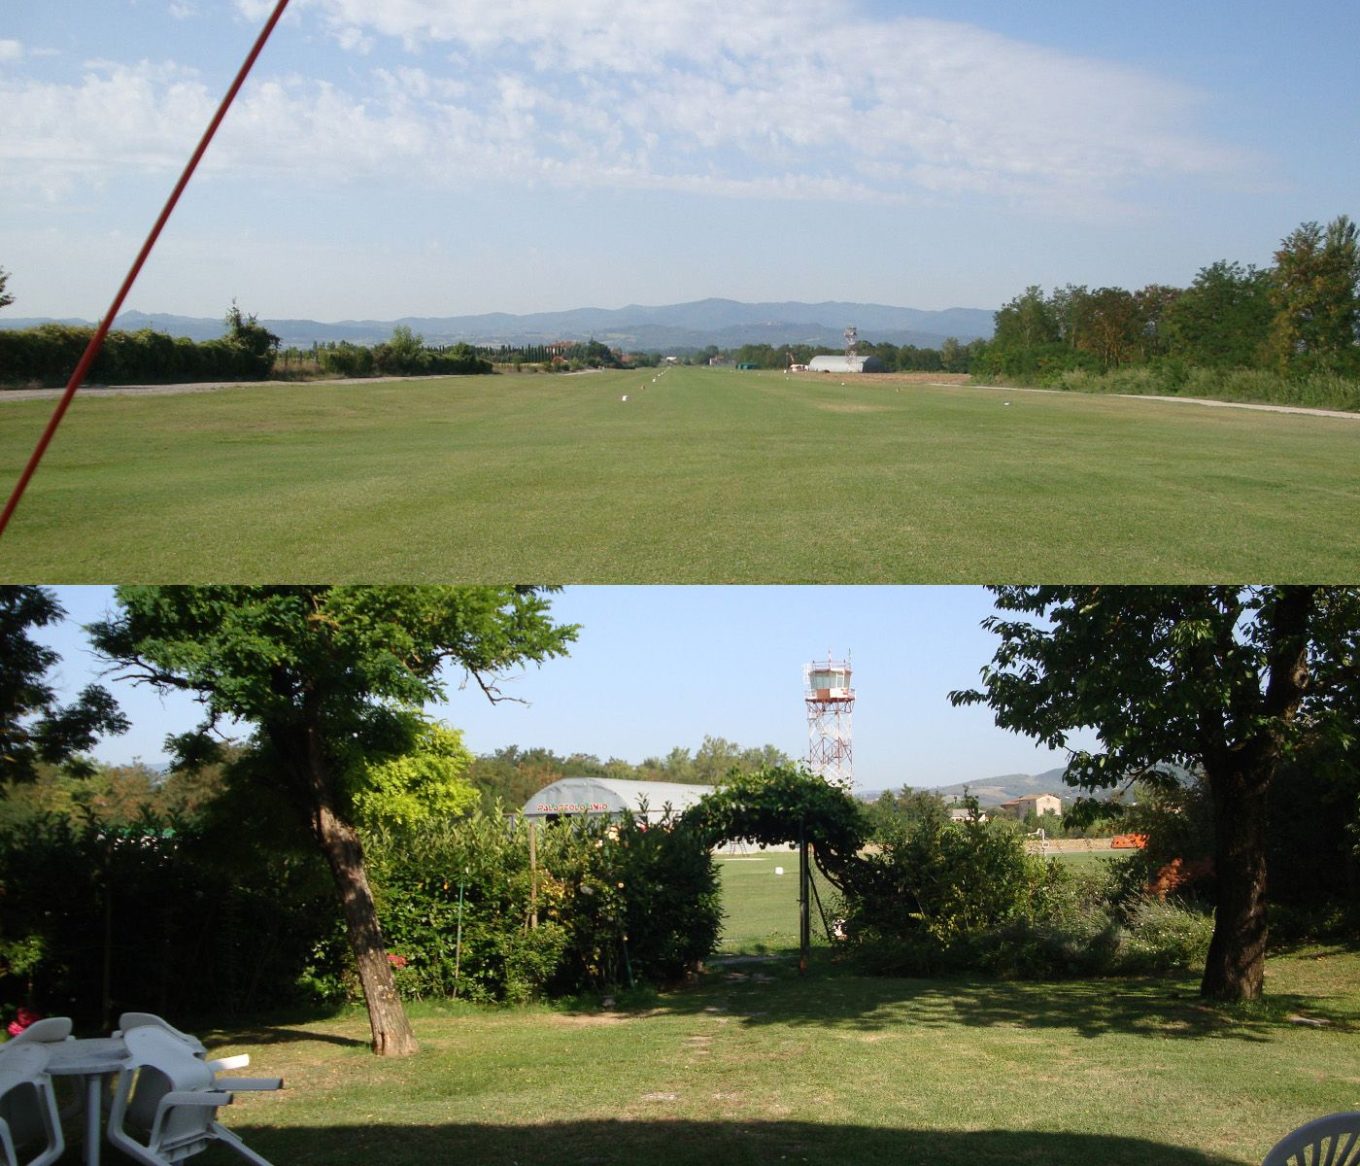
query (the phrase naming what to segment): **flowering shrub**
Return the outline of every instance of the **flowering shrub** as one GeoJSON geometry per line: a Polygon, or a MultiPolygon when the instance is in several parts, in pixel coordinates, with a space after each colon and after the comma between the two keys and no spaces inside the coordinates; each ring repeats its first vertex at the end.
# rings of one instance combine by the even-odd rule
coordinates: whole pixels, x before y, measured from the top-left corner
{"type": "Polygon", "coordinates": [[[41,1014],[21,1005],[16,1011],[15,1017],[7,1026],[6,1030],[10,1037],[16,1037],[20,1035],[32,1024],[42,1018],[41,1014]]]}

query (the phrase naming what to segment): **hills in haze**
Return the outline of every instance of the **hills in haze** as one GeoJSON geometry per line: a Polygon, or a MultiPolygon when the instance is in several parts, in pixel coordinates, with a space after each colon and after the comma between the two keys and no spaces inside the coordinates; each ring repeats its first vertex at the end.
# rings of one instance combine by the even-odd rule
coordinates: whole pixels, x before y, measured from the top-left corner
{"type": "MultiPolygon", "coordinates": [[[[397,325],[407,325],[431,346],[464,342],[486,346],[546,344],[564,340],[595,340],[626,350],[667,352],[700,349],[713,345],[725,349],[753,343],[818,345],[840,349],[845,327],[855,325],[863,341],[936,348],[949,336],[964,342],[993,335],[993,314],[990,310],[959,308],[931,311],[867,303],[745,303],[723,299],[707,299],[688,303],[659,306],[632,305],[617,309],[588,308],[520,315],[504,313],[443,317],[405,317],[391,321],[351,320],[327,323],[303,319],[263,319],[259,322],[279,336],[284,347],[310,347],[313,343],[346,342],[369,345],[388,339],[397,325]]],[[[133,331],[146,328],[199,341],[220,337],[225,330],[221,319],[129,311],[116,318],[116,328],[133,331]]],[[[0,328],[24,328],[46,323],[93,324],[74,319],[2,318],[0,328]]]]}
{"type": "MultiPolygon", "coordinates": [[[[1049,793],[1055,794],[1062,798],[1066,806],[1082,793],[1063,783],[1064,768],[1060,767],[1037,774],[1008,774],[976,781],[940,787],[931,787],[928,792],[936,793],[948,800],[970,794],[978,799],[979,804],[985,809],[1022,796],[1049,793]]],[[[875,800],[883,791],[864,791],[858,796],[869,801],[875,800]]]]}

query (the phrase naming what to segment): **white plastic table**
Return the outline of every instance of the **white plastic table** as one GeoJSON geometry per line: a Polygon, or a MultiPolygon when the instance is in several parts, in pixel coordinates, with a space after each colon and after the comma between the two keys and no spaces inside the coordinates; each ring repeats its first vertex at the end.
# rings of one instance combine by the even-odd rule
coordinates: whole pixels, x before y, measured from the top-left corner
{"type": "Polygon", "coordinates": [[[126,1065],[128,1056],[126,1046],[121,1037],[103,1037],[52,1042],[44,1046],[50,1054],[46,1072],[52,1076],[81,1077],[85,1083],[85,1126],[83,1160],[86,1166],[99,1166],[102,1140],[102,1088],[104,1079],[116,1074],[126,1065]]]}

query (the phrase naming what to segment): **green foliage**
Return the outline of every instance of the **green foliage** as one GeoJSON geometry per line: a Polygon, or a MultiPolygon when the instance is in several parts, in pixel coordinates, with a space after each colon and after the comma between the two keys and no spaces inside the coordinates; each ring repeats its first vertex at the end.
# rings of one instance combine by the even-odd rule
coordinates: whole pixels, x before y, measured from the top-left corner
{"type": "Polygon", "coordinates": [[[870,875],[854,883],[847,898],[850,953],[856,964],[878,974],[926,976],[978,972],[1011,979],[1063,980],[1075,977],[1159,974],[1188,971],[1203,965],[1213,928],[1212,915],[1199,907],[1145,897],[1141,878],[1129,860],[1107,861],[1094,869],[1077,872],[1058,861],[1025,857],[1020,835],[1009,822],[905,825],[885,830],[883,851],[870,857],[870,875]]]}
{"type": "Polygon", "coordinates": [[[885,790],[867,811],[871,831],[875,836],[905,829],[938,829],[950,821],[950,807],[941,795],[931,790],[914,790],[904,787],[898,794],[885,790]]]}
{"type": "Polygon", "coordinates": [[[244,316],[234,300],[225,321],[228,330],[225,338],[228,345],[240,352],[243,365],[248,370],[247,379],[263,379],[271,373],[280,342],[278,337],[259,324],[255,315],[244,316]]]}
{"type": "Polygon", "coordinates": [[[318,348],[318,361],[320,369],[324,374],[343,377],[364,377],[373,375],[375,370],[375,357],[372,349],[343,341],[318,348]]]}
{"type": "Polygon", "coordinates": [[[858,861],[858,854],[868,834],[863,808],[848,792],[805,770],[783,765],[753,772],[733,772],[723,779],[717,789],[684,814],[684,821],[705,838],[711,847],[725,841],[743,841],[754,844],[779,845],[804,839],[814,848],[817,863],[832,882],[840,886],[858,861]]]}
{"type": "Polygon", "coordinates": [[[1153,285],[1132,293],[1120,288],[1090,289],[1069,285],[1046,296],[1034,285],[997,311],[994,338],[976,355],[971,368],[980,378],[1095,391],[1175,393],[1356,409],[1360,372],[1360,230],[1343,214],[1324,228],[1314,222],[1304,223],[1281,242],[1273,268],[1263,271],[1223,259],[1200,270],[1189,289],[1153,285]],[[1317,386],[1295,391],[1280,379],[1342,377],[1348,383],[1327,391],[1330,400],[1318,400],[1317,386]],[[1187,381],[1210,382],[1218,391],[1189,387],[1187,381]],[[1254,380],[1222,374],[1236,371],[1258,374],[1254,380]],[[1148,375],[1126,378],[1127,371],[1148,375]]]}
{"type": "Polygon", "coordinates": [[[1168,351],[1185,364],[1207,368],[1252,368],[1263,364],[1274,310],[1270,299],[1271,273],[1237,263],[1221,260],[1200,270],[1193,282],[1166,311],[1165,326],[1168,351]]]}
{"type": "Polygon", "coordinates": [[[1203,774],[1211,797],[1215,839],[1216,925],[1201,992],[1215,999],[1255,999],[1262,991],[1266,938],[1266,872],[1269,793],[1284,762],[1308,748],[1348,752],[1354,744],[1354,714],[1360,703],[1360,678],[1351,666],[1360,645],[1360,589],[1346,588],[1216,586],[1167,588],[1091,587],[996,587],[998,614],[983,623],[1002,640],[978,690],[950,693],[953,704],[988,704],[1000,726],[1022,732],[1054,749],[1065,746],[1076,727],[1093,727],[1099,736],[1099,751],[1075,750],[1064,780],[1092,791],[1134,781],[1171,785],[1176,780],[1169,766],[1203,774]]]}
{"type": "Polygon", "coordinates": [[[1324,228],[1315,222],[1305,222],[1282,241],[1275,255],[1276,267],[1270,290],[1275,311],[1270,343],[1278,366],[1285,371],[1334,371],[1360,375],[1360,237],[1356,224],[1343,214],[1324,228]]]}
{"type": "Polygon", "coordinates": [[[8,281],[11,274],[0,267],[0,309],[10,306],[14,301],[14,295],[7,290],[8,281]]]}
{"type": "MultiPolygon", "coordinates": [[[[245,316],[234,303],[226,318],[226,333],[220,339],[198,342],[145,329],[134,332],[110,330],[89,373],[88,381],[98,384],[185,382],[211,380],[244,381],[265,379],[271,374],[279,340],[252,316],[245,316]]],[[[0,331],[0,384],[65,384],[89,345],[96,329],[62,324],[47,324],[28,329],[0,331]]]]}
{"type": "Polygon", "coordinates": [[[1101,373],[1091,370],[1068,370],[1045,378],[1046,386],[1076,392],[1174,396],[1360,412],[1360,379],[1348,378],[1335,373],[1319,372],[1287,376],[1272,370],[1188,366],[1172,359],[1153,364],[1133,366],[1101,373]]]}
{"type": "Polygon", "coordinates": [[[481,809],[456,823],[430,821],[407,829],[379,829],[368,838],[369,865],[400,990],[409,998],[441,998],[456,994],[473,999],[511,1001],[640,981],[658,984],[678,979],[715,948],[720,921],[717,874],[707,849],[695,834],[673,820],[647,826],[632,819],[564,821],[549,827],[481,809]],[[529,831],[537,831],[531,863],[529,831]]]}
{"type": "Polygon", "coordinates": [[[370,1015],[375,1051],[408,1054],[416,1047],[382,956],[381,930],[348,797],[354,770],[410,754],[421,738],[417,709],[443,696],[443,668],[459,666],[492,697],[504,669],[565,654],[577,628],[555,626],[548,618],[549,600],[531,587],[301,586],[125,587],[117,589],[120,614],[89,629],[100,652],[159,688],[194,691],[208,715],[204,736],[219,717],[251,722],[256,731],[241,774],[269,792],[281,791],[327,860],[370,1015]]]}
{"type": "Polygon", "coordinates": [[[43,816],[0,831],[0,998],[25,1001],[46,1012],[73,1015],[82,1026],[106,1026],[123,1008],[143,1008],[175,1016],[236,1016],[311,1000],[317,949],[336,915],[312,864],[292,854],[254,853],[244,862],[241,846],[187,819],[144,815],[131,824],[116,825],[91,815],[80,817],[43,816]],[[107,994],[109,1015],[100,1015],[107,994]]]}
{"type": "Polygon", "coordinates": [[[941,813],[875,815],[874,846],[846,889],[847,933],[861,943],[868,937],[922,935],[945,947],[963,938],[996,929],[1016,917],[1026,915],[1044,879],[1044,865],[1027,857],[1022,835],[1012,822],[985,820],[975,811],[967,821],[956,823],[941,813]]]}
{"type": "Polygon", "coordinates": [[[359,760],[350,775],[352,803],[358,822],[372,826],[382,822],[403,825],[444,817],[457,817],[471,808],[477,801],[477,790],[466,781],[466,771],[473,758],[465,746],[460,732],[428,721],[416,729],[412,749],[407,753],[377,761],[359,760]]]}
{"type": "Polygon", "coordinates": [[[79,755],[90,748],[101,735],[125,732],[129,724],[106,689],[96,685],[87,686],[71,704],[59,705],[47,674],[60,662],[56,652],[32,640],[30,631],[59,622],[65,613],[51,591],[36,586],[0,586],[0,733],[0,793],[7,783],[31,781],[37,776],[39,763],[78,762],[79,755]]]}

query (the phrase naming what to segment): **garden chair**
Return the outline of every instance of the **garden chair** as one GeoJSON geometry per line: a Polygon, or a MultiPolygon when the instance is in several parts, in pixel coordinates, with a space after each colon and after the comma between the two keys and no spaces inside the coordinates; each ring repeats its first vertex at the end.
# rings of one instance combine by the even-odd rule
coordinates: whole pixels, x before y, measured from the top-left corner
{"type": "Polygon", "coordinates": [[[249,1054],[240,1054],[223,1058],[207,1059],[207,1050],[199,1038],[176,1028],[157,1015],[143,1012],[124,1012],[119,1019],[119,1028],[112,1035],[122,1037],[130,1030],[138,1027],[153,1026],[170,1033],[186,1045],[215,1072],[246,1067],[250,1064],[249,1054]]]}
{"type": "Polygon", "coordinates": [[[236,1135],[215,1120],[217,1107],[232,1102],[234,1092],[249,1090],[274,1090],[282,1087],[282,1079],[219,1079],[209,1065],[199,1058],[183,1040],[157,1025],[140,1025],[126,1031],[123,1037],[129,1054],[127,1067],[120,1072],[107,1126],[108,1140],[136,1161],[151,1166],[171,1166],[207,1148],[213,1142],[221,1142],[256,1166],[271,1166],[268,1161],[253,1151],[236,1135]]]}
{"type": "Polygon", "coordinates": [[[0,1063],[0,1152],[5,1166],[46,1166],[60,1158],[65,1147],[59,1114],[51,1080],[46,1071],[48,1055],[39,1042],[11,1049],[0,1063]],[[20,1156],[21,1149],[25,1154],[31,1149],[37,1150],[35,1156],[20,1156]]]}
{"type": "Polygon", "coordinates": [[[68,1017],[52,1017],[35,1021],[5,1043],[3,1047],[7,1049],[11,1047],[29,1043],[42,1043],[74,1039],[72,1035],[73,1021],[68,1017]]]}
{"type": "Polygon", "coordinates": [[[1301,1126],[1284,1137],[1266,1155],[1262,1166],[1360,1166],[1360,1112],[1343,1112],[1320,1117],[1301,1126]]]}
{"type": "MultiPolygon", "coordinates": [[[[29,1025],[19,1033],[0,1045],[0,1064],[4,1061],[8,1050],[49,1043],[75,1040],[72,1034],[73,1022],[69,1017],[52,1017],[38,1020],[29,1025]]],[[[61,1117],[70,1118],[83,1110],[83,1095],[78,1088],[61,1110],[61,1117]]]]}

